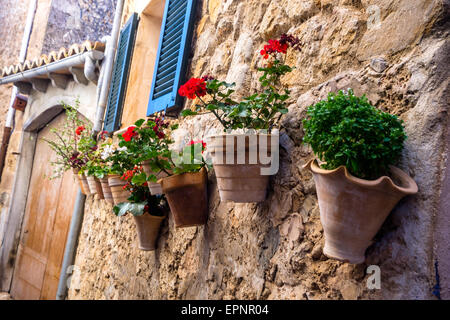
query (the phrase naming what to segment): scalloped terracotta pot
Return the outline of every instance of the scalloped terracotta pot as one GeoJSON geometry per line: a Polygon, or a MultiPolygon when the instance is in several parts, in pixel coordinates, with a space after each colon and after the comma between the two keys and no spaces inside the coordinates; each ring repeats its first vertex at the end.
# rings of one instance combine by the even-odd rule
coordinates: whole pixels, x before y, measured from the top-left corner
{"type": "Polygon", "coordinates": [[[203,225],[207,223],[208,207],[207,184],[207,172],[205,168],[202,168],[199,172],[193,173],[186,173],[178,175],[169,176],[158,181],[162,185],[163,193],[165,194],[177,228],[203,225]]]}
{"type": "Polygon", "coordinates": [[[208,150],[211,155],[216,177],[220,197],[222,201],[232,201],[240,203],[261,202],[266,199],[267,189],[270,175],[261,175],[261,169],[270,166],[261,164],[259,153],[263,151],[265,155],[270,156],[270,148],[271,135],[263,134],[257,134],[257,141],[250,141],[249,136],[241,134],[224,134],[209,137],[208,144],[208,150]],[[250,161],[250,150],[256,150],[258,153],[254,161],[250,161]],[[245,145],[239,146],[237,142],[239,136],[244,137],[245,141],[245,145]],[[227,136],[232,138],[234,142],[232,146],[227,148],[227,136]],[[261,139],[267,139],[266,146],[263,148],[260,144],[261,139]],[[234,161],[229,161],[226,159],[234,159],[234,161]]]}
{"type": "Polygon", "coordinates": [[[128,202],[128,198],[130,197],[130,192],[122,188],[128,183],[126,181],[122,180],[121,180],[119,175],[111,175],[109,176],[108,177],[108,183],[110,187],[113,200],[113,204],[116,205],[123,202],[128,202]]]}
{"type": "Polygon", "coordinates": [[[160,226],[166,216],[154,216],[147,213],[142,214],[144,215],[138,216],[133,216],[135,221],[138,236],[139,244],[139,249],[145,251],[151,251],[156,249],[156,242],[158,237],[160,226]]]}
{"type": "Polygon", "coordinates": [[[79,181],[82,193],[86,195],[91,195],[90,189],[85,175],[84,174],[80,175],[78,169],[73,168],[73,172],[77,177],[78,181],[79,181]]]}
{"type": "MultiPolygon", "coordinates": [[[[152,195],[159,195],[163,194],[163,192],[161,184],[157,182],[148,182],[148,187],[151,194],[152,195]]],[[[149,176],[150,175],[154,174],[149,165],[148,166],[148,161],[147,161],[142,164],[145,174],[149,176]]],[[[158,180],[167,177],[166,173],[162,171],[160,171],[156,176],[158,180]]]]}
{"type": "Polygon", "coordinates": [[[105,200],[109,203],[113,204],[114,203],[110,186],[109,187],[108,177],[105,177],[101,179],[98,179],[100,182],[102,188],[102,192],[105,200]]]}
{"type": "Polygon", "coordinates": [[[87,183],[88,183],[91,194],[97,194],[99,198],[100,199],[104,199],[101,183],[100,183],[99,179],[93,176],[87,176],[87,183]]]}
{"type": "Polygon", "coordinates": [[[384,176],[374,180],[365,180],[352,176],[344,166],[331,170],[321,169],[316,160],[311,160],[305,167],[312,171],[316,187],[320,211],[320,218],[324,230],[325,242],[323,253],[330,258],[354,264],[365,262],[365,252],[372,240],[391,211],[401,198],[418,192],[418,187],[414,180],[398,168],[391,166],[391,174],[400,185],[396,185],[389,177],[384,176]]]}

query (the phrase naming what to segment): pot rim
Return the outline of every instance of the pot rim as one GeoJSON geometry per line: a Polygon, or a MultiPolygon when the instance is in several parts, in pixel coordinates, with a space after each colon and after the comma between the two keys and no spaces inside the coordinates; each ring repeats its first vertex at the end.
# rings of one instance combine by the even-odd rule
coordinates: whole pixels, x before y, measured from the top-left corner
{"type": "MultiPolygon", "coordinates": [[[[254,134],[236,133],[222,133],[220,134],[215,134],[206,136],[206,139],[215,137],[232,136],[249,136],[254,134]]],[[[279,135],[277,134],[261,133],[257,133],[254,135],[261,136],[266,136],[279,135]]]]}
{"type": "Polygon", "coordinates": [[[207,171],[205,167],[203,167],[197,172],[190,172],[179,174],[177,174],[159,179],[157,183],[161,185],[164,192],[179,188],[181,184],[182,185],[195,185],[201,183],[207,179],[207,171]],[[196,181],[191,181],[190,183],[186,183],[186,181],[188,176],[192,176],[196,181]],[[177,180],[184,180],[180,182],[177,180]]]}
{"type": "Polygon", "coordinates": [[[398,186],[394,182],[390,177],[386,176],[382,176],[374,180],[368,180],[359,178],[354,176],[348,171],[346,167],[342,165],[335,169],[331,170],[324,169],[319,166],[316,158],[315,158],[308,161],[303,167],[308,169],[317,174],[326,175],[340,175],[345,177],[349,181],[357,185],[364,187],[374,187],[378,186],[383,183],[387,183],[393,189],[406,195],[410,195],[418,193],[418,187],[415,181],[406,173],[402,170],[394,166],[390,165],[389,167],[393,174],[395,175],[404,183],[405,187],[398,186]]]}
{"type": "Polygon", "coordinates": [[[149,213],[143,213],[143,214],[139,216],[131,215],[136,218],[140,218],[142,217],[147,218],[149,217],[155,220],[161,220],[161,221],[165,219],[167,216],[167,214],[166,214],[163,216],[156,216],[149,213]]]}

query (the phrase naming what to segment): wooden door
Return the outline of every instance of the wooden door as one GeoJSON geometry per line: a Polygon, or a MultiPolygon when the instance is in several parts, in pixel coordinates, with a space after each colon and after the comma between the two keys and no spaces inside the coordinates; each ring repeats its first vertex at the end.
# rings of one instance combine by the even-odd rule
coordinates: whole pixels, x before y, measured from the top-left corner
{"type": "MultiPolygon", "coordinates": [[[[55,139],[47,126],[39,132],[36,147],[29,190],[28,194],[21,239],[19,244],[18,255],[16,262],[11,291],[11,296],[15,299],[55,299],[65,246],[78,186],[71,172],[67,172],[62,178],[50,180],[52,169],[50,162],[55,159],[55,154],[41,138],[55,139]]],[[[65,118],[65,114],[61,114],[48,125],[53,128],[62,125],[65,118]]]]}

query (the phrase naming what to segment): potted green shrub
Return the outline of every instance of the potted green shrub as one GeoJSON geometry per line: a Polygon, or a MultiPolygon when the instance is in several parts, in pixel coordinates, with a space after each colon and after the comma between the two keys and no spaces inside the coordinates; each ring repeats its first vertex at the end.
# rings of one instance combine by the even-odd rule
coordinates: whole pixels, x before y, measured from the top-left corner
{"type": "Polygon", "coordinates": [[[402,197],[417,193],[418,188],[414,180],[401,170],[394,166],[400,158],[406,136],[402,123],[396,116],[381,111],[372,106],[365,96],[356,97],[351,89],[347,92],[330,93],[328,98],[308,108],[307,117],[303,122],[305,134],[303,139],[305,143],[309,144],[320,161],[312,160],[306,165],[313,173],[319,204],[321,222],[324,228],[325,244],[323,252],[328,257],[356,264],[364,262],[366,250],[390,212],[402,197]]]}
{"type": "Polygon", "coordinates": [[[146,175],[143,171],[142,167],[135,166],[132,170],[129,170],[121,177],[126,183],[123,189],[129,193],[129,197],[126,202],[119,203],[113,208],[114,212],[117,216],[122,216],[128,213],[132,213],[136,225],[139,242],[139,249],[146,251],[151,251],[156,249],[156,242],[161,224],[167,215],[167,205],[164,196],[152,196],[149,191],[146,179],[146,175]]]}
{"type": "Polygon", "coordinates": [[[53,167],[53,173],[50,179],[60,178],[67,170],[72,170],[79,181],[82,192],[87,195],[91,194],[90,189],[85,176],[82,171],[82,169],[85,165],[87,160],[84,155],[80,150],[80,141],[82,141],[89,138],[90,126],[89,122],[83,120],[78,113],[79,102],[77,99],[75,106],[71,106],[63,102],[61,104],[65,112],[66,117],[65,121],[61,127],[49,129],[55,137],[53,140],[42,138],[57,155],[57,159],[49,164],[53,167]]]}
{"type": "Polygon", "coordinates": [[[170,161],[171,169],[167,171],[169,176],[158,180],[167,199],[174,218],[176,228],[204,225],[207,221],[208,211],[207,176],[206,163],[203,157],[203,154],[206,148],[206,144],[202,141],[191,141],[183,150],[181,153],[172,152],[172,157],[168,160],[170,161]]]}
{"type": "Polygon", "coordinates": [[[230,98],[234,92],[234,85],[208,76],[201,78],[193,78],[179,88],[180,95],[198,101],[194,110],[187,109],[182,112],[182,116],[191,116],[207,112],[213,113],[222,125],[225,133],[209,136],[208,145],[216,175],[219,192],[222,201],[229,200],[236,202],[258,202],[265,201],[269,175],[277,173],[267,169],[264,174],[264,168],[269,167],[263,157],[268,156],[278,161],[278,140],[272,134],[272,129],[277,126],[278,119],[288,111],[287,106],[289,102],[289,90],[282,85],[281,78],[294,69],[284,63],[288,48],[300,50],[299,40],[291,35],[283,34],[280,39],[271,39],[260,53],[269,62],[263,67],[257,69],[263,73],[259,79],[261,92],[250,95],[238,102],[230,98]]]}

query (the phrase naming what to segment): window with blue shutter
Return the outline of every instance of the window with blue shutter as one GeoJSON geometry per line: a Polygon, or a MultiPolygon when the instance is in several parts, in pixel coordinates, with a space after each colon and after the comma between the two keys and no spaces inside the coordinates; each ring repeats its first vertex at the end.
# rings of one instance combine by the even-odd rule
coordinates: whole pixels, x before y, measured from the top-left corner
{"type": "Polygon", "coordinates": [[[127,22],[121,31],[117,46],[117,50],[115,62],[111,79],[110,89],[108,99],[108,103],[104,121],[104,131],[113,132],[119,129],[121,124],[122,111],[128,79],[129,69],[131,62],[138,20],[138,16],[135,12],[127,22]]]}
{"type": "Polygon", "coordinates": [[[189,44],[192,39],[192,32],[195,13],[195,8],[196,0],[166,0],[165,9],[161,30],[158,49],[150,95],[147,113],[147,117],[159,111],[173,111],[179,109],[182,105],[182,98],[178,94],[178,90],[180,86],[185,80],[186,66],[190,48],[189,44]]]}

